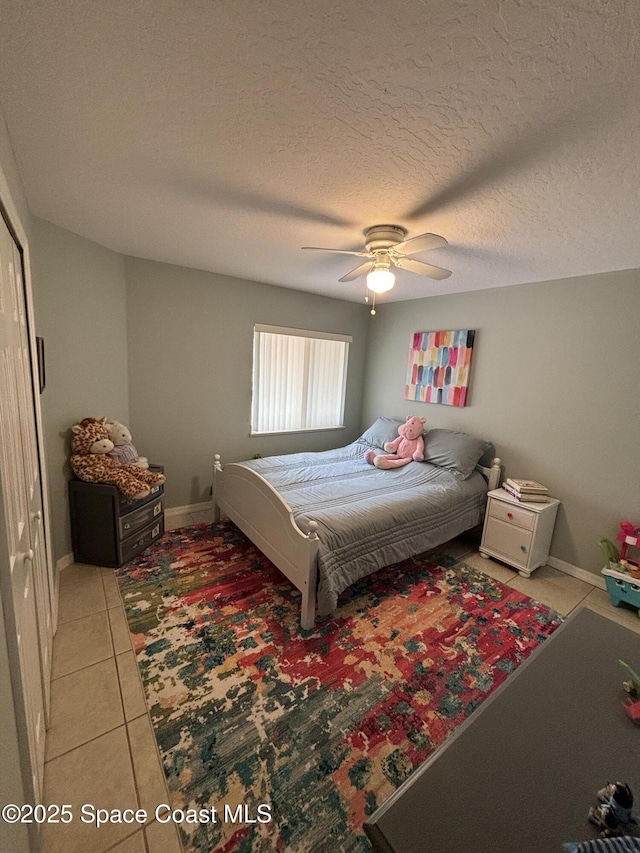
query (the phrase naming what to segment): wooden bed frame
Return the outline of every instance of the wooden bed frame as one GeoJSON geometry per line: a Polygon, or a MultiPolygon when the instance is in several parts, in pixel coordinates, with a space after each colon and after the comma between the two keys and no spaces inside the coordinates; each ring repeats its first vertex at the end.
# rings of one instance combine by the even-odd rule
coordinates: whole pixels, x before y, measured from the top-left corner
{"type": "MultiPolygon", "coordinates": [[[[215,453],[213,469],[213,506],[214,522],[219,521],[221,514],[230,518],[260,550],[302,593],[301,616],[302,629],[312,630],[315,623],[317,568],[319,541],[316,522],[310,521],[308,525],[309,533],[303,533],[295,522],[291,509],[273,486],[257,472],[239,463],[229,463],[223,467],[220,455],[215,453]]],[[[487,479],[490,491],[498,487],[501,474],[501,460],[497,457],[492,460],[491,468],[477,465],[476,469],[487,479]]]]}

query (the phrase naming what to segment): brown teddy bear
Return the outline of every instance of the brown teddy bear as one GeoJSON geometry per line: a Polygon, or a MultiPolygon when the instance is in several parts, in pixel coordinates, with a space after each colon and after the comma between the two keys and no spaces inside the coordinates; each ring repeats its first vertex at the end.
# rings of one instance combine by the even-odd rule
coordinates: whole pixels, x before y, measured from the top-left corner
{"type": "Polygon", "coordinates": [[[114,484],[129,499],[140,499],[149,495],[151,488],[166,481],[162,473],[154,473],[132,464],[120,464],[107,455],[114,447],[105,424],[106,419],[84,418],[81,422],[72,427],[72,454],[69,461],[74,472],[79,479],[89,482],[114,484]]]}

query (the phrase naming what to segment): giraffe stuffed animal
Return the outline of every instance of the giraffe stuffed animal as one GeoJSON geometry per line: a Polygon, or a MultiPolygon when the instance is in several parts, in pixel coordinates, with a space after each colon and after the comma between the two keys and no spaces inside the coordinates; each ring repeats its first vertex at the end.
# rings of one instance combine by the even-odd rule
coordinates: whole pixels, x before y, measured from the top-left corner
{"type": "Polygon", "coordinates": [[[160,473],[154,473],[133,464],[121,464],[107,455],[114,447],[105,424],[106,419],[86,418],[72,427],[72,454],[69,461],[74,472],[79,479],[89,482],[113,484],[129,499],[140,499],[149,495],[151,488],[165,481],[165,476],[160,473]]]}

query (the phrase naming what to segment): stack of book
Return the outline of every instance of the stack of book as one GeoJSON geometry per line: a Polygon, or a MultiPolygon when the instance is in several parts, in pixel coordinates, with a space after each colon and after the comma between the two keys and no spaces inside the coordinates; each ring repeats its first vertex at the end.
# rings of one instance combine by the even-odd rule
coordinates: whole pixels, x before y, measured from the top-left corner
{"type": "Polygon", "coordinates": [[[548,488],[537,482],[532,480],[511,478],[507,478],[502,487],[511,497],[519,501],[528,502],[544,503],[548,501],[548,488]]]}

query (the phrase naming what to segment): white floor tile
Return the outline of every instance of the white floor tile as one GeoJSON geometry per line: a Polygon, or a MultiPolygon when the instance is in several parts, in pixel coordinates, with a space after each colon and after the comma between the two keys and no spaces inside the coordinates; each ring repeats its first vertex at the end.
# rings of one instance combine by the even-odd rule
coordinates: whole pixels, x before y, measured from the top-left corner
{"type": "Polygon", "coordinates": [[[108,809],[138,808],[138,804],[125,725],[89,742],[47,763],[45,770],[44,795],[45,804],[70,804],[75,818],[68,824],[45,824],[43,828],[43,853],[102,853],[132,834],[132,826],[123,824],[107,823],[99,828],[90,823],[84,823],[80,819],[82,804],[89,804],[108,809]]]}
{"type": "Polygon", "coordinates": [[[60,572],[58,623],[62,624],[78,618],[106,610],[106,602],[100,569],[96,567],[87,567],[79,564],[75,564],[60,572]]]}
{"type": "Polygon", "coordinates": [[[159,823],[155,821],[149,825],[144,830],[146,835],[149,853],[181,853],[182,846],[178,838],[178,831],[174,824],[170,823],[159,823]]]}
{"type": "Polygon", "coordinates": [[[57,678],[114,656],[107,611],[103,610],[99,612],[63,623],[58,626],[53,649],[52,666],[52,678],[57,678]]]}
{"type": "Polygon", "coordinates": [[[149,815],[153,815],[154,811],[159,804],[170,802],[164,774],[160,760],[153,730],[147,714],[127,723],[130,745],[139,798],[142,807],[146,809],[149,815]]]}
{"type": "Polygon", "coordinates": [[[132,650],[132,640],[123,607],[110,608],[108,612],[115,654],[118,655],[132,650]]]}
{"type": "Polygon", "coordinates": [[[147,708],[142,683],[133,650],[117,655],[117,669],[126,720],[131,720],[142,715],[146,715],[147,708]]]}
{"type": "Polygon", "coordinates": [[[108,853],[147,853],[145,845],[144,834],[144,830],[140,829],[131,836],[108,851],[108,853]]]}
{"type": "Polygon", "coordinates": [[[124,719],[115,662],[112,657],[93,665],[61,677],[51,683],[51,724],[46,737],[46,757],[47,761],[124,724],[124,719]]]}
{"type": "Polygon", "coordinates": [[[568,575],[548,566],[542,566],[533,572],[530,578],[523,578],[518,575],[510,581],[509,585],[564,615],[568,614],[571,610],[583,601],[593,588],[590,584],[568,575]]]}
{"type": "Polygon", "coordinates": [[[507,584],[518,576],[516,570],[490,558],[486,559],[477,551],[466,555],[461,558],[464,563],[489,576],[494,579],[507,584]]]}

